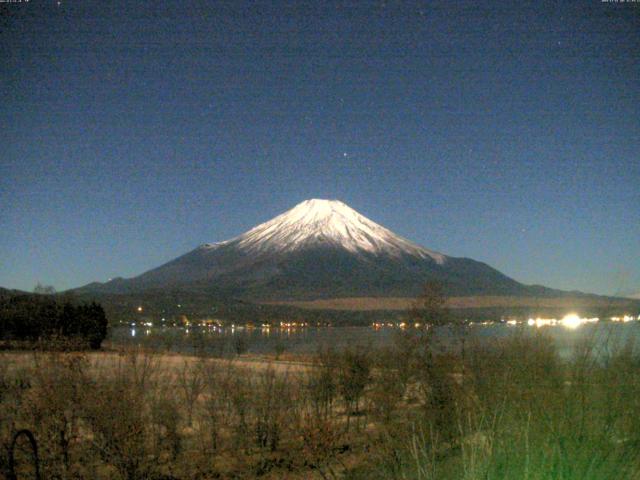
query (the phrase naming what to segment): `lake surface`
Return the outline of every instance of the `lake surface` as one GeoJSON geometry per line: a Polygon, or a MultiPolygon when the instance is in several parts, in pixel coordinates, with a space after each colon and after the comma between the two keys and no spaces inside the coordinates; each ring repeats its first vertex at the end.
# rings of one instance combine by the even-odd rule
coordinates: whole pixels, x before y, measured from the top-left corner
{"type": "MultiPolygon", "coordinates": [[[[178,327],[131,326],[113,328],[110,332],[108,339],[114,346],[140,346],[148,348],[190,354],[199,353],[216,356],[231,356],[237,353],[265,354],[282,353],[311,354],[322,348],[341,349],[347,347],[377,348],[391,345],[401,329],[396,327],[306,327],[302,328],[178,327]]],[[[561,356],[569,359],[578,345],[592,341],[597,351],[602,354],[630,343],[640,343],[640,322],[634,318],[632,322],[587,322],[565,325],[561,323],[552,324],[525,322],[517,324],[499,323],[472,324],[466,327],[462,334],[460,329],[445,327],[435,330],[436,336],[443,346],[455,348],[462,335],[469,341],[487,342],[512,335],[544,335],[553,340],[561,356]]]]}

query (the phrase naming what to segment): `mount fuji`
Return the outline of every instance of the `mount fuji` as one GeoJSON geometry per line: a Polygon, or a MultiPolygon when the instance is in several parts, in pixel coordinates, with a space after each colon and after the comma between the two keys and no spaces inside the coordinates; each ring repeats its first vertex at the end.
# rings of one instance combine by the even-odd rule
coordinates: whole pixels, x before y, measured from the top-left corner
{"type": "Polygon", "coordinates": [[[79,291],[110,294],[138,293],[150,290],[170,289],[208,291],[256,301],[275,300],[303,300],[346,297],[405,297],[417,295],[427,280],[442,282],[448,295],[539,295],[554,291],[543,287],[523,285],[485,264],[468,258],[457,258],[430,250],[399,236],[382,226],[370,220],[340,201],[313,199],[302,202],[280,215],[230,240],[204,244],[165,264],[130,279],[118,278],[105,283],[91,283],[79,291]]]}

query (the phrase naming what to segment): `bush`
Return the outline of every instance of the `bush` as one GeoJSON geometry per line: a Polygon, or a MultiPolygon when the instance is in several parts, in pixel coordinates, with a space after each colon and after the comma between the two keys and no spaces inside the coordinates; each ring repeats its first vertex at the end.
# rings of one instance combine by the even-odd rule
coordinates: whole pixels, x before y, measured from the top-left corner
{"type": "MultiPolygon", "coordinates": [[[[10,478],[9,444],[17,431],[30,430],[37,441],[42,478],[148,479],[173,478],[266,478],[425,479],[594,479],[640,479],[640,369],[640,355],[632,346],[597,358],[588,347],[570,361],[559,357],[551,340],[542,336],[515,335],[509,338],[470,345],[466,353],[429,350],[427,337],[417,335],[401,347],[374,351],[354,349],[320,352],[313,363],[289,372],[281,363],[262,368],[229,360],[159,356],[149,354],[29,353],[0,353],[0,475],[10,478]],[[353,412],[367,413],[358,417],[358,429],[348,429],[353,412]]],[[[23,440],[14,459],[18,478],[33,478],[33,465],[23,440]]]]}

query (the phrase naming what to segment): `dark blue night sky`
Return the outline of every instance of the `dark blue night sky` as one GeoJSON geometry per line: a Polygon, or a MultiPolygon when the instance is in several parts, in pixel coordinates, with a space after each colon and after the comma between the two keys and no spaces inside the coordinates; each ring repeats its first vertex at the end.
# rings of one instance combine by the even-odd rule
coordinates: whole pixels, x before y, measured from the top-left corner
{"type": "Polygon", "coordinates": [[[484,261],[520,281],[606,294],[640,291],[640,3],[568,2],[369,2],[111,1],[25,1],[0,4],[0,286],[31,290],[37,281],[63,289],[116,276],[134,276],[206,242],[228,239],[308,198],[338,199],[397,233],[431,249],[484,261]]]}

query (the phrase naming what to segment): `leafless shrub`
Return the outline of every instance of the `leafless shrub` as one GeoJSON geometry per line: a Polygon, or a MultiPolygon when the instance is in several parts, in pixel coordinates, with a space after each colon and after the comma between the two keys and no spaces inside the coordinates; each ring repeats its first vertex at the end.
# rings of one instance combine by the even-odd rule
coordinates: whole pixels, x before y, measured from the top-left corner
{"type": "Polygon", "coordinates": [[[202,362],[195,362],[188,360],[184,360],[181,368],[178,374],[177,380],[177,384],[182,394],[187,415],[187,422],[188,426],[192,426],[193,422],[193,413],[194,407],[198,399],[205,389],[205,382],[203,376],[203,366],[202,362]]]}
{"type": "Polygon", "coordinates": [[[170,394],[152,399],[150,417],[152,422],[149,426],[154,444],[154,454],[158,457],[162,457],[166,451],[168,454],[170,461],[175,462],[182,449],[182,439],[179,432],[180,416],[180,408],[178,404],[170,394]]]}
{"type": "Polygon", "coordinates": [[[317,417],[324,421],[329,418],[337,392],[338,355],[332,350],[328,349],[319,351],[315,359],[314,367],[306,374],[306,398],[310,401],[313,413],[317,417]]]}
{"type": "MultiPolygon", "coordinates": [[[[15,405],[12,430],[16,428],[26,428],[37,434],[43,474],[47,477],[65,477],[71,475],[79,460],[77,449],[73,449],[73,444],[78,441],[81,422],[80,406],[89,381],[86,374],[87,364],[86,358],[81,354],[66,355],[59,353],[40,354],[36,353],[32,355],[33,366],[14,379],[14,383],[7,391],[19,395],[19,404],[15,405]],[[27,373],[29,389],[20,388],[25,385],[20,378],[27,373]]],[[[3,402],[5,407],[12,402],[3,402]]]]}
{"type": "Polygon", "coordinates": [[[305,417],[302,424],[302,441],[303,445],[302,454],[304,458],[305,464],[311,467],[319,472],[323,479],[338,478],[337,474],[332,466],[336,461],[336,449],[343,435],[342,430],[337,428],[335,423],[329,420],[318,417],[312,414],[305,417]]]}
{"type": "Polygon", "coordinates": [[[397,360],[400,356],[394,351],[390,349],[379,350],[376,356],[372,378],[371,387],[367,396],[369,410],[374,414],[374,418],[383,422],[386,426],[391,422],[393,414],[397,407],[404,399],[408,381],[405,368],[399,364],[397,360]]]}
{"type": "Polygon", "coordinates": [[[231,379],[235,373],[235,369],[230,362],[225,367],[221,368],[216,365],[210,365],[203,371],[204,385],[205,386],[204,393],[203,411],[204,421],[208,428],[209,446],[212,452],[218,450],[220,442],[220,438],[223,428],[230,422],[230,391],[231,379]]]}
{"type": "Polygon", "coordinates": [[[240,373],[229,378],[226,386],[228,390],[230,412],[229,419],[229,423],[233,433],[233,449],[243,449],[248,452],[250,444],[250,419],[252,395],[252,387],[250,379],[240,373]]]}
{"type": "Polygon", "coordinates": [[[275,359],[278,360],[282,355],[284,353],[288,350],[288,347],[285,342],[284,342],[280,339],[278,339],[275,344],[274,347],[275,359]]]}
{"type": "Polygon", "coordinates": [[[287,422],[293,420],[295,424],[296,408],[296,403],[289,378],[286,374],[280,375],[270,368],[259,374],[258,378],[254,385],[254,392],[252,404],[254,411],[254,428],[256,444],[260,449],[268,449],[273,452],[277,449],[279,443],[287,422]]]}
{"type": "Polygon", "coordinates": [[[359,415],[359,410],[360,400],[364,393],[366,386],[370,383],[371,364],[371,360],[368,354],[364,349],[356,348],[347,348],[340,354],[338,368],[338,390],[344,401],[347,414],[347,425],[349,425],[349,419],[352,414],[359,415]]]}
{"type": "Polygon", "coordinates": [[[233,336],[233,347],[235,354],[239,356],[247,352],[249,346],[247,338],[243,334],[233,336]]]}
{"type": "Polygon", "coordinates": [[[148,422],[144,412],[145,406],[144,398],[131,388],[131,383],[125,378],[115,378],[102,380],[92,391],[92,401],[85,403],[85,415],[92,433],[91,444],[97,453],[103,461],[114,466],[123,478],[130,480],[135,480],[148,477],[152,471],[154,466],[148,459],[150,451],[147,447],[149,440],[146,427],[148,422]]]}
{"type": "Polygon", "coordinates": [[[95,382],[83,403],[84,417],[90,431],[88,438],[92,447],[102,461],[114,467],[124,479],[131,480],[148,478],[157,470],[159,459],[154,454],[152,449],[153,441],[152,432],[149,426],[153,423],[150,411],[151,395],[158,387],[160,369],[152,356],[138,353],[134,351],[119,357],[115,364],[98,370],[95,382]]]}

